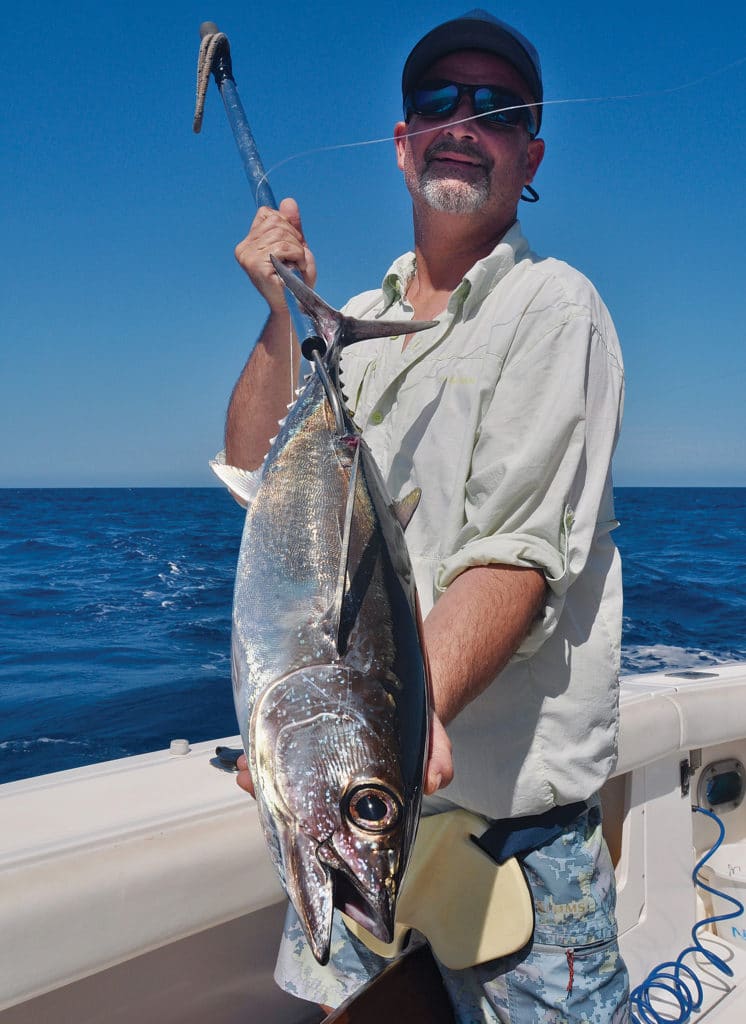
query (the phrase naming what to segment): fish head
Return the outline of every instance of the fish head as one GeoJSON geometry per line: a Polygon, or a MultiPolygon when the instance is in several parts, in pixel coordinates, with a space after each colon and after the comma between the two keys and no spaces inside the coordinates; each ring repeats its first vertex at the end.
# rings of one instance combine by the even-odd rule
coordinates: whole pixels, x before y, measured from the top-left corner
{"type": "Polygon", "coordinates": [[[259,810],[271,854],[317,960],[324,964],[328,959],[334,906],[338,907],[384,941],[391,941],[398,893],[416,828],[421,792],[421,778],[413,785],[402,777],[400,749],[404,738],[394,696],[372,675],[363,676],[341,663],[333,665],[316,665],[293,672],[271,685],[256,704],[250,726],[250,757],[259,810]]]}

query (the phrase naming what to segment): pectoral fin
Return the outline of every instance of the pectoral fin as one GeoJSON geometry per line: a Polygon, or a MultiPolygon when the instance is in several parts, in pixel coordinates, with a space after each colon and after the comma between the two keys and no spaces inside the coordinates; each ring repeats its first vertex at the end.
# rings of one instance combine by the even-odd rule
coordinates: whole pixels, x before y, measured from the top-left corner
{"type": "Polygon", "coordinates": [[[332,621],[332,628],[337,639],[337,649],[340,650],[342,643],[340,631],[343,603],[347,584],[350,540],[360,457],[360,449],[359,444],[356,448],[351,468],[347,496],[340,554],[339,571],[334,603],[331,613],[332,621]]]}

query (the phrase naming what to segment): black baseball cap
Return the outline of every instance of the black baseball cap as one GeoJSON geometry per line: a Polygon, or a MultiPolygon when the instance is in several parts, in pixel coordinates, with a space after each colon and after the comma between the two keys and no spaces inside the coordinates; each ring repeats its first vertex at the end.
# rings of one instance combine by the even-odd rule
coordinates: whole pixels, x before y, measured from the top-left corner
{"type": "Polygon", "coordinates": [[[402,77],[402,92],[403,98],[419,84],[428,68],[440,58],[455,51],[472,49],[490,52],[512,64],[525,80],[532,97],[539,105],[537,109],[537,131],[541,123],[543,88],[539,55],[535,48],[519,31],[482,9],[474,9],[459,17],[439,25],[424,36],[411,51],[404,66],[402,77]]]}

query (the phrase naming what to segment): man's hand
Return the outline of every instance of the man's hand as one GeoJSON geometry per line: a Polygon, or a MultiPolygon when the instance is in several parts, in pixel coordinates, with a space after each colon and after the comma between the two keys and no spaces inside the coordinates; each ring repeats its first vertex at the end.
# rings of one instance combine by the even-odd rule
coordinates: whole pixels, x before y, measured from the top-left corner
{"type": "Polygon", "coordinates": [[[315,260],[305,241],[297,204],[292,198],[282,200],[278,211],[263,206],[257,213],[248,236],[236,246],[235,253],[237,260],[270,307],[270,315],[232,393],[226,421],[225,448],[227,464],[252,470],[261,465],[268,448],[268,440],[277,434],[277,422],[286,415],[288,403],[293,400],[293,389],[297,384],[300,359],[293,360],[294,341],[291,321],[283,284],[271,264],[270,255],[297,267],[310,287],[314,287],[316,276],[315,260]]]}
{"type": "Polygon", "coordinates": [[[428,757],[424,789],[425,795],[431,795],[451,782],[454,774],[451,743],[447,735],[445,728],[437,715],[433,712],[431,718],[431,724],[428,757]]]}
{"type": "Polygon", "coordinates": [[[252,778],[248,768],[247,757],[243,753],[237,760],[238,773],[236,777],[236,781],[238,785],[255,798],[255,792],[252,778]]]}
{"type": "Polygon", "coordinates": [[[235,248],[236,259],[249,276],[253,284],[266,300],[274,313],[286,311],[284,288],[269,259],[270,255],[297,267],[310,287],[314,286],[316,279],[315,260],[305,241],[298,206],[294,199],[286,198],[279,204],[279,211],[264,206],[258,210],[248,235],[235,248]]]}

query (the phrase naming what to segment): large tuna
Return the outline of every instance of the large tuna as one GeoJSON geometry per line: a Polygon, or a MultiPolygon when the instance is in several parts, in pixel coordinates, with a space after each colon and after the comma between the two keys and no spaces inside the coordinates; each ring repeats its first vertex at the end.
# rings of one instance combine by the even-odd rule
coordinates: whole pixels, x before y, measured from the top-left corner
{"type": "Polygon", "coordinates": [[[232,644],[234,697],[239,724],[255,787],[260,817],[271,855],[318,961],[328,960],[333,906],[339,907],[383,941],[391,941],[397,896],[414,839],[420,808],[428,729],[428,690],[418,622],[414,581],[403,532],[417,505],[419,491],[394,504],[369,450],[346,409],[338,380],[340,349],[359,339],[410,333],[430,324],[353,320],[332,309],[275,260],[278,273],[311,316],[328,347],[289,412],[260,469],[250,473],[221,466],[219,475],[249,502],[239,556],[234,597],[232,644]]]}

